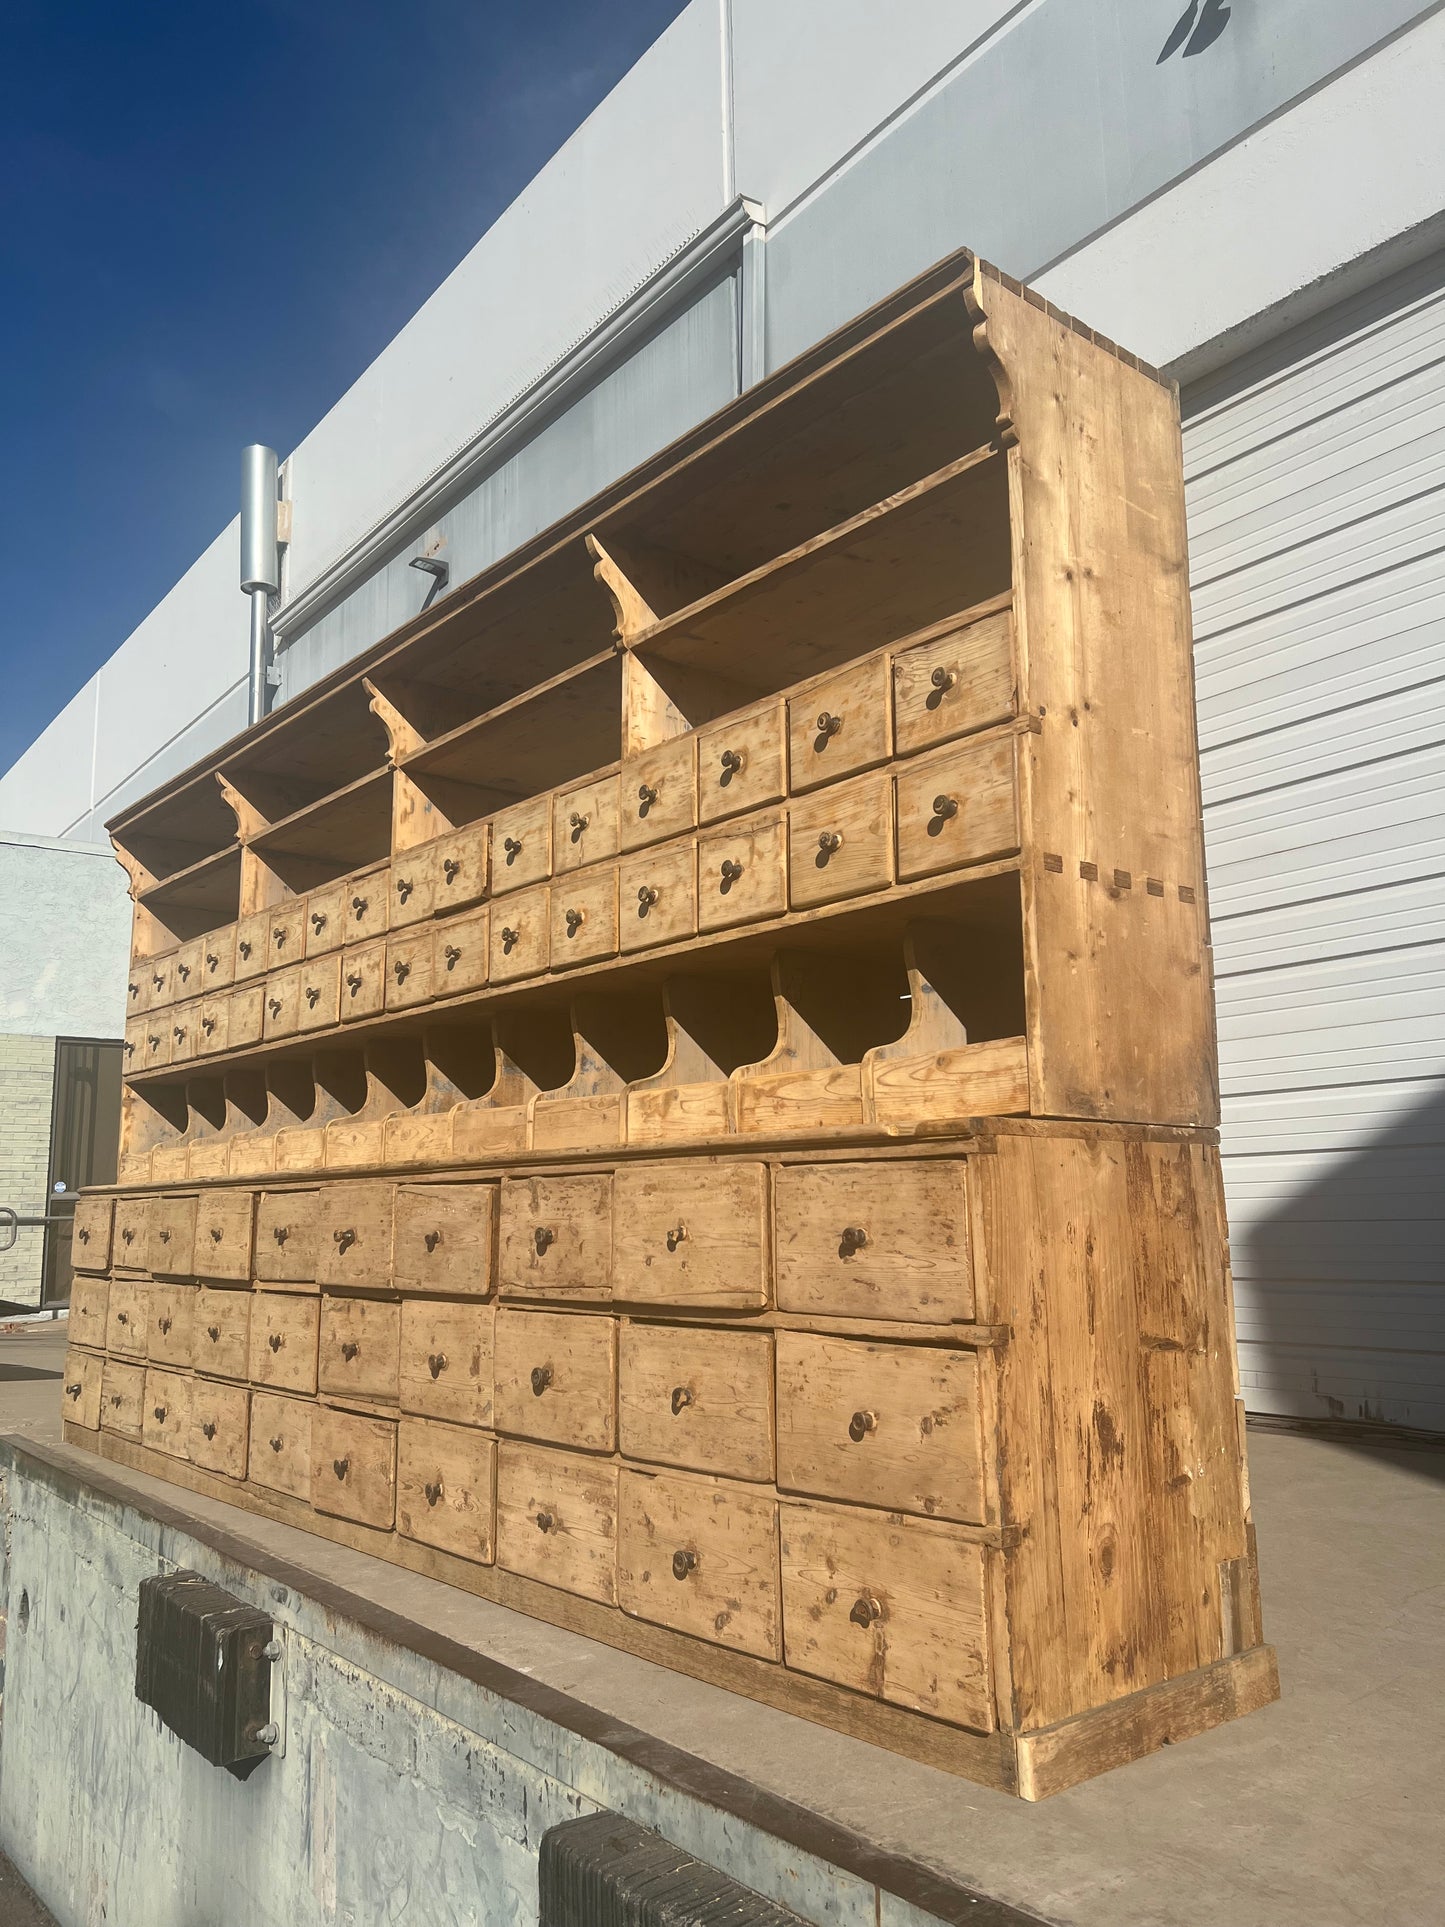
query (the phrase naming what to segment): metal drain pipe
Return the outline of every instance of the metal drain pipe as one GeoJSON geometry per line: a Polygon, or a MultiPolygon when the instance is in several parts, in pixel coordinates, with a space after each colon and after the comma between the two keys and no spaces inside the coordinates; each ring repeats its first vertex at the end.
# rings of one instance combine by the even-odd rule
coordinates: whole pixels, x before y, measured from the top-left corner
{"type": "Polygon", "coordinates": [[[243,449],[240,536],[240,588],[250,597],[251,611],[248,723],[253,726],[267,715],[271,694],[271,644],[268,597],[279,593],[278,506],[277,491],[278,459],[275,451],[262,445],[250,445],[243,449]]]}

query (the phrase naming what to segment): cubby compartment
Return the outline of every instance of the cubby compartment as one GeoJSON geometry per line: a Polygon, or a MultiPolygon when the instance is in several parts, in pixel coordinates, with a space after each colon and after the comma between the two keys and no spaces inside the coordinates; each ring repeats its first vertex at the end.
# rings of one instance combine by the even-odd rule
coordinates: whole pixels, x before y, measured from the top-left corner
{"type": "Polygon", "coordinates": [[[242,855],[240,848],[232,845],[176,872],[140,894],[138,901],[162,930],[179,943],[200,937],[236,920],[240,903],[242,855]]]}
{"type": "Polygon", "coordinates": [[[384,771],[387,743],[385,729],[371,710],[369,695],[358,679],[309,700],[306,696],[278,712],[257,735],[221,766],[225,783],[235,794],[243,819],[243,837],[299,818],[303,826],[308,807],[347,792],[384,771]]]}

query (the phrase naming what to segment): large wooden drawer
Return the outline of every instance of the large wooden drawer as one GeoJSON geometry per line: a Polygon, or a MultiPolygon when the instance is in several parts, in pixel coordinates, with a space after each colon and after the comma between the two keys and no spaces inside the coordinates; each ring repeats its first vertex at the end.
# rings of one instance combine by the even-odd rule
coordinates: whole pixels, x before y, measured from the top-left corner
{"type": "Polygon", "coordinates": [[[1019,849],[1014,736],[1008,735],[987,741],[961,745],[900,769],[896,779],[898,876],[903,881],[1009,854],[1019,849]]]}
{"type": "Polygon", "coordinates": [[[192,1379],[185,1374],[149,1367],[145,1373],[141,1420],[141,1438],[145,1446],[179,1459],[188,1457],[192,1379]]]}
{"type": "Polygon", "coordinates": [[[194,1267],[195,1273],[200,1278],[248,1281],[251,1275],[255,1195],[252,1191],[218,1190],[203,1192],[197,1208],[194,1267]]]}
{"type": "Polygon", "coordinates": [[[194,1317],[198,1292],[192,1285],[155,1283],[149,1288],[147,1314],[147,1355],[151,1362],[186,1370],[192,1367],[194,1317]]]}
{"type": "Polygon", "coordinates": [[[616,865],[610,863],[554,881],[550,895],[550,968],[562,970],[617,954],[618,946],[618,875],[616,865]]]}
{"type": "Polygon", "coordinates": [[[890,678],[887,658],[881,655],[855,662],[816,681],[789,698],[789,783],[795,794],[887,761],[891,750],[890,678]]]}
{"type": "Polygon", "coordinates": [[[974,1317],[974,1292],[968,1231],[967,1167],[963,1160],[934,1159],[782,1166],[776,1173],[774,1193],[777,1301],[782,1309],[820,1315],[934,1323],[965,1322],[974,1317]]]}
{"type": "Polygon", "coordinates": [[[772,1334],[626,1322],[620,1333],[618,1401],[620,1451],[628,1458],[708,1472],[746,1480],[771,1480],[774,1472],[773,1415],[773,1347],[772,1334]]]}
{"type": "Polygon", "coordinates": [[[106,1361],[98,1354],[78,1350],[73,1345],[67,1350],[62,1378],[62,1414],[67,1421],[93,1431],[100,1427],[103,1376],[106,1361]]]}
{"type": "Polygon", "coordinates": [[[713,724],[697,733],[698,820],[701,825],[778,801],[785,795],[785,710],[782,698],[773,698],[760,705],[713,724]]]}
{"type": "Polygon", "coordinates": [[[499,1445],[497,1463],[497,1563],[509,1571],[612,1605],[616,1600],[617,1467],[609,1461],[503,1440],[499,1445]]]}
{"type": "Polygon", "coordinates": [[[278,1391],[312,1395],[317,1391],[318,1345],[320,1303],[315,1295],[260,1291],[252,1296],[248,1348],[248,1375],[252,1383],[278,1391]]]}
{"type": "Polygon", "coordinates": [[[974,730],[1009,719],[1016,707],[1010,612],[1005,611],[928,638],[896,653],[893,659],[895,741],[899,755],[913,754],[974,730]]]}
{"type": "Polygon", "coordinates": [[[250,1394],[244,1387],[196,1378],[191,1383],[188,1455],[192,1463],[235,1480],[243,1480],[247,1475],[250,1411],[250,1394]]]}
{"type": "Polygon", "coordinates": [[[616,1321],[607,1317],[583,1314],[503,1309],[496,1314],[494,1422],[498,1431],[583,1449],[611,1452],[616,1439],[616,1321]]]}
{"type": "Polygon", "coordinates": [[[256,1232],[255,1270],[259,1281],[306,1284],[314,1289],[317,1272],[317,1237],[319,1195],[316,1189],[263,1193],[258,1202],[256,1232]]]}
{"type": "Polygon", "coordinates": [[[397,1527],[403,1535],[478,1563],[491,1564],[494,1556],[496,1441],[475,1431],[417,1418],[401,1419],[398,1430],[397,1527]]]}
{"type": "Polygon", "coordinates": [[[245,1381],[249,1370],[248,1353],[250,1318],[254,1294],[243,1291],[204,1287],[198,1291],[193,1321],[193,1362],[196,1372],[245,1381]]]}
{"type": "Polygon", "coordinates": [[[563,1297],[584,1301],[607,1300],[611,1295],[612,1221],[612,1177],[605,1175],[576,1175],[505,1180],[501,1190],[498,1276],[502,1297],[563,1297]]]}
{"type": "Polygon", "coordinates": [[[493,1184],[398,1185],[395,1200],[393,1274],[395,1288],[402,1291],[487,1297],[493,1289],[493,1244],[497,1186],[493,1184]]]}
{"type": "Polygon", "coordinates": [[[151,1288],[148,1280],[118,1276],[111,1281],[106,1334],[106,1348],[109,1353],[144,1357],[147,1349],[149,1292],[151,1288]]]}
{"type": "Polygon", "coordinates": [[[113,1265],[118,1270],[128,1269],[145,1270],[149,1269],[149,1237],[152,1201],[145,1196],[124,1196],[116,1199],[113,1265]]]}
{"type": "Polygon", "coordinates": [[[989,1661],[983,1549],[945,1528],[911,1518],[785,1502],[780,1508],[783,1611],[786,1665],[947,1721],[989,1732],[995,1724],[989,1661]]]}
{"type": "Polygon", "coordinates": [[[431,893],[431,907],[440,916],[482,901],[488,891],[491,824],[483,821],[453,831],[431,843],[426,851],[431,893]]]}
{"type": "Polygon", "coordinates": [[[705,1159],[623,1165],[614,1179],[613,1295],[619,1302],[758,1309],[768,1303],[768,1257],[766,1231],[767,1175],[763,1164],[738,1160],[705,1159]]]}
{"type": "Polygon", "coordinates": [[[892,1510],[977,1522],[983,1513],[976,1353],[884,1344],[781,1331],[777,1335],[778,1486],[892,1510]]]}
{"type": "Polygon", "coordinates": [[[892,882],[891,780],[885,771],[860,777],[789,806],[789,890],[793,908],[804,908],[885,888],[892,882]]]}
{"type": "Polygon", "coordinates": [[[311,1426],[314,1407],[310,1401],[255,1391],[252,1395],[248,1463],[250,1482],[304,1501],[309,1499],[311,1472],[311,1426]]]}
{"type": "Polygon", "coordinates": [[[383,1181],[362,1181],[350,1183],[328,1183],[320,1193],[317,1217],[315,1277],[321,1285],[376,1289],[388,1288],[391,1280],[393,1228],[393,1185],[383,1181]]]}
{"type": "Polygon", "coordinates": [[[110,1195],[78,1197],[74,1210],[71,1260],[73,1269],[78,1272],[105,1273],[110,1267],[115,1199],[110,1195]]]}
{"type": "Polygon", "coordinates": [[[618,1499],[618,1602],[627,1613],[724,1646],[774,1660],[781,1656],[777,1507],[774,1497],[714,1480],[697,1480],[626,1470],[620,1476],[618,1499]]]}
{"type": "Polygon", "coordinates": [[[195,1233],[198,1201],[195,1194],[168,1194],[152,1199],[149,1244],[150,1269],[158,1276],[191,1276],[194,1272],[195,1233]]]}
{"type": "Polygon", "coordinates": [[[488,981],[489,957],[490,906],[483,907],[440,926],[433,934],[433,978],[435,993],[438,997],[448,997],[483,988],[488,981]]]}
{"type": "Polygon", "coordinates": [[[763,819],[752,819],[698,838],[698,922],[703,933],[783,915],[787,905],[783,818],[779,815],[763,819]]]}
{"type": "Polygon", "coordinates": [[[620,822],[620,848],[627,852],[690,831],[696,822],[696,740],[685,734],[658,745],[626,763],[619,779],[621,799],[620,822]]]}
{"type": "Polygon", "coordinates": [[[400,1307],[396,1301],[338,1296],[326,1292],[321,1300],[318,1388],[324,1394],[393,1403],[397,1402],[399,1386],[400,1307]]]}
{"type": "Polygon", "coordinates": [[[399,1390],[401,1410],[476,1427],[491,1427],[493,1411],[494,1307],[464,1301],[406,1298],[401,1304],[399,1390]]]}
{"type": "Polygon", "coordinates": [[[492,825],[492,891],[494,896],[514,891],[546,879],[551,873],[552,810],[550,796],[542,795],[498,812],[492,825]]]}
{"type": "Polygon", "coordinates": [[[494,906],[489,930],[489,981],[495,984],[513,981],[546,971],[549,958],[549,911],[547,886],[536,886],[494,906]]]}
{"type": "Polygon", "coordinates": [[[696,849],[690,841],[640,853],[622,862],[619,871],[619,944],[623,955],[664,943],[680,941],[695,936],[697,930],[696,849]]]}
{"type": "Polygon", "coordinates": [[[102,1350],[106,1348],[106,1329],[108,1309],[109,1281],[101,1277],[77,1276],[72,1285],[69,1319],[69,1338],[71,1343],[102,1350]]]}
{"type": "Polygon", "coordinates": [[[106,1357],[102,1377],[101,1428],[131,1439],[140,1439],[146,1369],[142,1363],[129,1363],[114,1357],[106,1357]]]}
{"type": "Polygon", "coordinates": [[[396,1492],[397,1425],[394,1419],[372,1418],[319,1406],[312,1409],[310,1498],[314,1511],[342,1517],[382,1530],[391,1530],[395,1520],[396,1492]]]}
{"type": "Polygon", "coordinates": [[[552,875],[560,877],[617,854],[619,849],[619,778],[614,772],[557,794],[552,803],[552,875]]]}

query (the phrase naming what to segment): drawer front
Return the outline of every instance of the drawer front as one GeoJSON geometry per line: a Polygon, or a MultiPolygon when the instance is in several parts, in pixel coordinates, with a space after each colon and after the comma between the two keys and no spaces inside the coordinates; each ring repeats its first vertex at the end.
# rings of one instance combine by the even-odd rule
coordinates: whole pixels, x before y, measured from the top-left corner
{"type": "Polygon", "coordinates": [[[118,1276],[113,1278],[110,1285],[105,1343],[107,1352],[144,1358],[147,1349],[149,1293],[151,1288],[148,1280],[118,1276]]]}
{"type": "Polygon", "coordinates": [[[379,1014],[384,1008],[386,984],[386,947],[383,941],[345,950],[342,957],[339,999],[341,1020],[345,1022],[379,1014]]]}
{"type": "Polygon", "coordinates": [[[151,1270],[158,1275],[189,1276],[193,1274],[198,1199],[195,1194],[162,1196],[152,1200],[149,1251],[151,1270]]]}
{"type": "Polygon", "coordinates": [[[62,1379],[62,1414],[65,1420],[91,1431],[99,1430],[101,1418],[102,1385],[106,1360],[99,1355],[78,1350],[72,1345],[67,1351],[62,1379]]]}
{"type": "Polygon", "coordinates": [[[629,1458],[749,1480],[771,1480],[774,1473],[773,1420],[773,1344],[771,1334],[631,1323],[624,1324],[620,1336],[618,1402],[620,1451],[629,1458]]]}
{"type": "Polygon", "coordinates": [[[123,1196],[116,1200],[114,1225],[113,1266],[123,1269],[148,1269],[152,1201],[147,1197],[123,1196]]]}
{"type": "Polygon", "coordinates": [[[475,1432],[417,1418],[403,1419],[398,1426],[397,1525],[401,1534],[475,1562],[492,1564],[494,1553],[496,1442],[475,1432]]]}
{"type": "Polygon", "coordinates": [[[248,1345],[253,1293],[204,1287],[198,1291],[193,1324],[193,1364],[197,1372],[244,1381],[249,1373],[248,1345]]]}
{"type": "Polygon", "coordinates": [[[795,794],[886,761],[891,753],[890,673],[886,656],[879,656],[855,663],[811,685],[788,700],[790,789],[795,794]]]}
{"type": "Polygon", "coordinates": [[[428,845],[428,863],[432,908],[438,914],[444,915],[479,902],[487,895],[489,884],[491,824],[484,821],[452,832],[428,845]]]}
{"type": "Polygon", "coordinates": [[[781,1167],[774,1177],[777,1303],[786,1310],[823,1315],[938,1323],[973,1319],[974,1291],[968,1234],[967,1166],[963,1160],[933,1160],[781,1167]]]}
{"type": "Polygon", "coordinates": [[[304,926],[304,954],[308,959],[335,952],[341,945],[346,934],[346,917],[349,901],[349,887],[343,881],[312,891],[307,899],[304,926]]]}
{"type": "Polygon", "coordinates": [[[780,800],[785,795],[785,708],[781,699],[777,698],[699,731],[697,738],[698,823],[705,824],[780,800]]]}
{"type": "Polygon", "coordinates": [[[198,938],[181,946],[176,953],[173,968],[173,981],[177,1000],[189,1000],[199,995],[204,986],[202,956],[205,940],[198,938]]]}
{"type": "Polygon", "coordinates": [[[199,1005],[193,1002],[174,1006],[168,1014],[171,1038],[171,1063],[183,1063],[200,1054],[201,1033],[199,1026],[199,1005]]]}
{"type": "Polygon", "coordinates": [[[188,1456],[192,1380],[185,1375],[151,1367],[145,1373],[141,1420],[141,1438],[146,1446],[182,1460],[188,1456]]]}
{"type": "Polygon", "coordinates": [[[235,960],[233,982],[240,983],[256,978],[269,968],[271,961],[271,912],[263,910],[242,916],[236,926],[235,960]]]}
{"type": "Polygon", "coordinates": [[[181,1284],[157,1284],[149,1287],[147,1313],[147,1355],[151,1362],[187,1370],[192,1367],[194,1315],[198,1293],[195,1287],[181,1284]]]}
{"type": "Polygon", "coordinates": [[[386,934],[389,927],[390,895],[390,868],[384,865],[348,879],[343,899],[343,942],[351,946],[386,934]]]}
{"type": "Polygon", "coordinates": [[[784,914],[787,902],[783,818],[776,817],[701,836],[698,846],[698,917],[700,929],[705,932],[784,914]]]}
{"type": "Polygon", "coordinates": [[[603,1174],[504,1180],[501,1190],[498,1269],[501,1296],[561,1297],[595,1302],[611,1298],[612,1220],[612,1178],[603,1174]]]}
{"type": "Polygon", "coordinates": [[[146,1019],[143,1035],[144,1067],[150,1069],[163,1067],[171,1063],[172,1027],[169,1010],[153,1006],[146,1019]]]}
{"type": "Polygon", "coordinates": [[[882,772],[843,783],[789,807],[789,886],[793,908],[803,908],[888,887],[892,879],[891,778],[882,772]]]}
{"type": "Polygon", "coordinates": [[[197,1044],[200,1055],[214,1054],[228,1049],[230,996],[224,992],[203,998],[197,1007],[197,1044]]]}
{"type": "Polygon", "coordinates": [[[397,1186],[392,1270],[396,1290],[489,1297],[493,1286],[493,1245],[497,1188],[495,1184],[445,1184],[397,1186]]]}
{"type": "Polygon", "coordinates": [[[73,1217],[71,1263],[75,1271],[103,1273],[108,1270],[111,1262],[112,1234],[116,1200],[110,1195],[98,1196],[81,1196],[76,1202],[73,1217]]]}
{"type": "Polygon", "coordinates": [[[692,830],[697,820],[696,771],[696,738],[683,734],[627,762],[619,778],[621,806],[620,843],[622,851],[631,851],[692,830]]]}
{"type": "Polygon", "coordinates": [[[503,1440],[497,1455],[497,1563],[509,1571],[609,1604],[616,1603],[617,1468],[608,1462],[503,1440]]]}
{"type": "Polygon", "coordinates": [[[256,1274],[259,1279],[280,1283],[312,1283],[316,1278],[319,1196],[316,1190],[263,1193],[258,1201],[256,1233],[256,1274]]]}
{"type": "Polygon", "coordinates": [[[395,1521],[397,1428],[395,1420],[370,1418],[317,1406],[311,1413],[311,1504],[317,1512],[345,1518],[383,1530],[390,1530],[395,1521]]]}
{"type": "Polygon", "coordinates": [[[393,936],[387,941],[385,1005],[388,1010],[409,1008],[428,1002],[433,997],[433,933],[427,929],[404,936],[393,936]]]}
{"type": "Polygon", "coordinates": [[[251,1296],[247,1374],[251,1382],[274,1390],[314,1395],[317,1389],[318,1347],[320,1301],[316,1296],[262,1291],[251,1296]]]}
{"type": "Polygon", "coordinates": [[[513,891],[547,878],[551,874],[552,798],[542,795],[499,812],[492,821],[492,892],[494,896],[513,891]]]}
{"type": "Polygon", "coordinates": [[[101,1350],[105,1349],[109,1291],[109,1281],[99,1277],[77,1276],[72,1285],[69,1319],[69,1338],[72,1343],[101,1350]]]}
{"type": "Polygon", "coordinates": [[[141,1015],[128,1018],[125,1023],[123,1037],[123,1065],[127,1074],[144,1068],[148,1025],[147,1016],[141,1015]]]}
{"type": "Polygon", "coordinates": [[[433,909],[433,884],[430,846],[423,845],[410,850],[398,851],[393,858],[389,875],[389,929],[396,931],[429,919],[433,909]]]}
{"type": "Polygon", "coordinates": [[[248,1474],[250,1482],[304,1501],[310,1498],[312,1403],[257,1391],[252,1394],[248,1462],[248,1474]]]}
{"type": "Polygon", "coordinates": [[[781,1657],[777,1501],[745,1488],[624,1470],[619,1481],[618,1526],[618,1602],[627,1613],[724,1646],[773,1659],[781,1657]]]}
{"type": "Polygon", "coordinates": [[[391,1279],[394,1187],[387,1181],[327,1184],[319,1194],[317,1221],[315,1278],[323,1285],[381,1289],[389,1287],[391,1279]]]}
{"type": "Polygon", "coordinates": [[[489,932],[489,979],[493,984],[514,981],[547,970],[549,955],[549,908],[547,887],[541,886],[510,896],[505,903],[495,905],[489,932]]]}
{"type": "Polygon", "coordinates": [[[127,995],[126,1010],[128,1018],[136,1017],[148,1011],[150,1006],[151,980],[150,959],[137,956],[132,959],[127,981],[127,995]]]}
{"type": "Polygon", "coordinates": [[[982,1518],[982,1477],[978,1425],[977,1356],[972,1353],[888,1345],[781,1331],[777,1336],[778,1485],[789,1489],[900,1511],[976,1522],[982,1518]]]}
{"type": "Polygon", "coordinates": [[[298,1030],[302,966],[272,971],[268,977],[265,988],[263,1034],[268,1039],[293,1035],[298,1030]]]}
{"type": "Polygon", "coordinates": [[[399,1389],[400,1306],[392,1301],[335,1296],[327,1293],[321,1299],[318,1387],[322,1393],[396,1403],[399,1389]]]}
{"type": "Polygon", "coordinates": [[[407,1298],[401,1304],[400,1336],[399,1401],[403,1411],[478,1427],[491,1427],[493,1412],[493,1307],[463,1302],[407,1298]]]}
{"type": "Polygon", "coordinates": [[[232,990],[227,1005],[227,1048],[232,1050],[245,1047],[260,1041],[262,1034],[264,1014],[264,987],[259,983],[232,990]]]}
{"type": "Polygon", "coordinates": [[[243,1480],[247,1475],[250,1413],[250,1393],[243,1387],[196,1379],[191,1383],[188,1455],[192,1463],[235,1480],[243,1480]]]}
{"type": "Polygon", "coordinates": [[[1019,848],[1014,739],[1010,736],[983,743],[964,745],[900,771],[896,778],[898,875],[904,881],[1011,853],[1019,848]]]}
{"type": "Polygon", "coordinates": [[[697,856],[695,846],[690,842],[636,855],[622,862],[619,869],[620,948],[625,955],[654,945],[688,939],[697,933],[697,856]]]}
{"type": "Polygon", "coordinates": [[[482,988],[488,981],[490,908],[484,907],[439,926],[433,935],[433,980],[436,996],[447,997],[482,988]]]}
{"type": "Polygon", "coordinates": [[[300,962],[304,954],[306,923],[306,899],[289,899],[268,911],[267,941],[269,964],[271,971],[300,962]]]}
{"type": "Polygon", "coordinates": [[[615,865],[611,864],[553,883],[550,896],[550,965],[555,971],[618,953],[618,877],[615,865]]]}
{"type": "Polygon", "coordinates": [[[1005,611],[896,652],[893,661],[894,726],[898,754],[909,755],[1011,717],[1016,708],[1011,614],[1005,611]]]}
{"type": "Polygon", "coordinates": [[[197,1210],[194,1269],[197,1277],[247,1282],[251,1275],[255,1194],[249,1191],[218,1191],[202,1193],[197,1210]]]}
{"type": "Polygon", "coordinates": [[[236,964],[236,925],[230,924],[206,936],[201,942],[201,962],[200,985],[202,992],[219,991],[230,987],[234,981],[236,964]]]}
{"type": "Polygon", "coordinates": [[[989,1732],[995,1724],[990,1678],[983,1549],[938,1526],[854,1510],[783,1503],[780,1509],[783,1615],[787,1666],[950,1722],[989,1732]]]}
{"type": "Polygon", "coordinates": [[[767,1174],[762,1164],[710,1159],[625,1165],[615,1176],[613,1296],[621,1302],[756,1309],[768,1304],[768,1259],[766,1233],[767,1174]]]}
{"type": "Polygon", "coordinates": [[[619,777],[614,773],[558,793],[552,798],[552,875],[562,876],[619,853],[619,777]]]}
{"type": "Polygon", "coordinates": [[[148,1008],[152,1010],[169,1007],[174,995],[174,984],[173,973],[175,953],[171,952],[165,955],[151,958],[147,966],[149,975],[148,1008]]]}
{"type": "Polygon", "coordinates": [[[503,1309],[497,1312],[495,1336],[495,1426],[498,1431],[576,1448],[608,1452],[614,1450],[616,1434],[616,1323],[611,1318],[582,1314],[503,1309]]]}
{"type": "Polygon", "coordinates": [[[339,954],[309,959],[297,973],[299,989],[297,1027],[302,1032],[333,1026],[339,1021],[341,962],[339,954]]]}
{"type": "Polygon", "coordinates": [[[140,1439],[146,1367],[109,1357],[105,1360],[102,1375],[101,1428],[132,1439],[140,1439]]]}

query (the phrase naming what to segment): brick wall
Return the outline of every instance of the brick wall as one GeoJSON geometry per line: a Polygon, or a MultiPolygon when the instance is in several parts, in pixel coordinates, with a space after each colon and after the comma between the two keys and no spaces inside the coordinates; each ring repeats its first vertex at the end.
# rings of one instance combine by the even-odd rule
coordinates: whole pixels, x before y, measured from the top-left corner
{"type": "MultiPolygon", "coordinates": [[[[54,1037],[0,1034],[0,1204],[12,1207],[22,1215],[39,1216],[46,1207],[55,1052],[54,1037]]],[[[0,1253],[0,1298],[38,1305],[42,1283],[43,1229],[20,1229],[15,1247],[0,1253]]]]}

